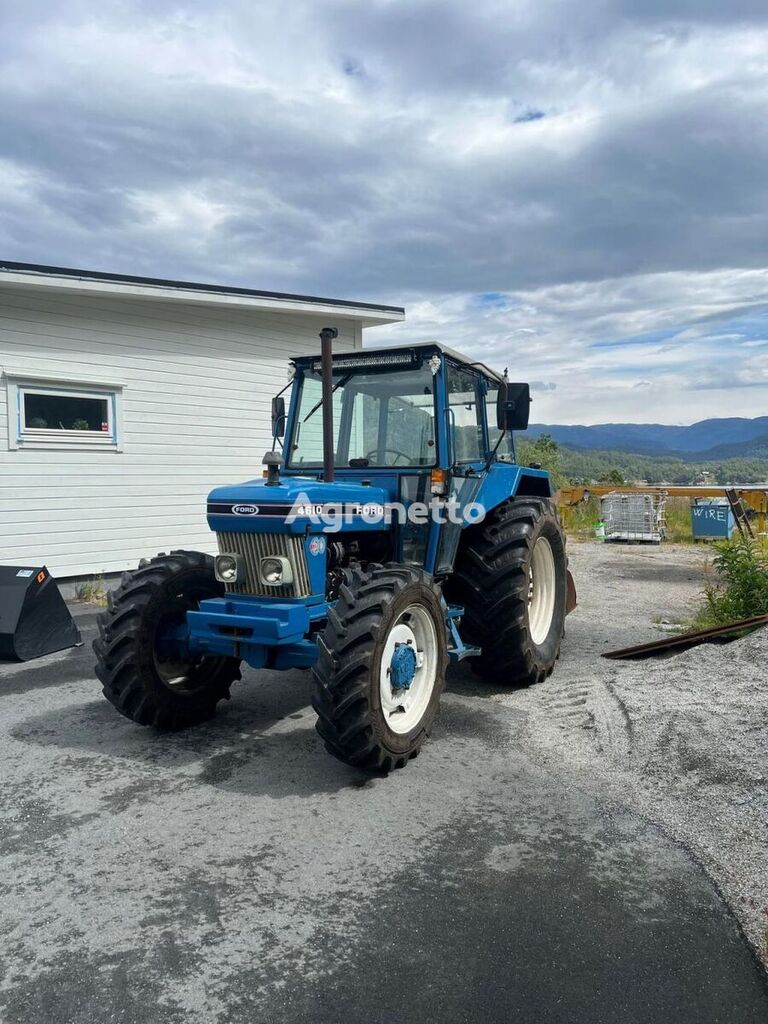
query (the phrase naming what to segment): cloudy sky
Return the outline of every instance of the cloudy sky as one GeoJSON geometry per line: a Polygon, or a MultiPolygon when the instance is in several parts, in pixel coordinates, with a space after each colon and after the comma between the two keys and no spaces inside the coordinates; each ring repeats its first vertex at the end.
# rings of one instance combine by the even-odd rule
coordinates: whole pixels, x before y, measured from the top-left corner
{"type": "Polygon", "coordinates": [[[118,0],[0,2],[0,258],[324,294],[407,305],[408,324],[371,332],[368,343],[439,338],[535,384],[535,420],[552,422],[655,421],[688,422],[711,415],[768,414],[768,4],[763,0],[311,0],[118,0]]]}

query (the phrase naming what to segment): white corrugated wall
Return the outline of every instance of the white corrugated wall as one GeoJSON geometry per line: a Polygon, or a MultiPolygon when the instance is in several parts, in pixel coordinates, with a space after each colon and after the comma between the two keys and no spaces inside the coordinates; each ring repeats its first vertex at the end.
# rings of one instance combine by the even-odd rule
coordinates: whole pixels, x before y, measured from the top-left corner
{"type": "Polygon", "coordinates": [[[339,327],[338,349],[360,347],[363,333],[358,323],[291,313],[274,313],[132,298],[88,297],[30,289],[0,290],[0,372],[123,385],[123,451],[10,450],[8,446],[9,421],[4,380],[0,380],[0,564],[45,564],[58,577],[117,571],[135,564],[139,558],[178,546],[210,551],[215,549],[205,519],[205,498],[211,487],[260,476],[262,455],[270,443],[270,399],[286,382],[289,356],[319,351],[318,331],[329,322],[339,327]]]}

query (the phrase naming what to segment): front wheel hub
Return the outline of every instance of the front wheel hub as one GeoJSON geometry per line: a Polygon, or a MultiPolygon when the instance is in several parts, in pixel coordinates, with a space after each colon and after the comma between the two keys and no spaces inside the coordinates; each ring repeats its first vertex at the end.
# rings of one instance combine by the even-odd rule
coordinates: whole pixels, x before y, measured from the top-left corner
{"type": "Polygon", "coordinates": [[[414,649],[413,643],[410,639],[405,642],[396,642],[390,664],[390,682],[393,690],[406,690],[410,688],[415,677],[418,663],[416,651],[414,649]]]}

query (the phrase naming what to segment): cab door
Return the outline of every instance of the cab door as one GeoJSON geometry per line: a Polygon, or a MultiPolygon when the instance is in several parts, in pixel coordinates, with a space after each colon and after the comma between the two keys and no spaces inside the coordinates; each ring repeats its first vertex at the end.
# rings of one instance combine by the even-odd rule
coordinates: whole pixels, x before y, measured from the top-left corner
{"type": "Polygon", "coordinates": [[[441,524],[432,524],[436,542],[430,545],[434,552],[434,566],[432,570],[435,574],[449,572],[452,568],[462,529],[462,518],[466,515],[480,488],[486,459],[487,441],[484,412],[485,394],[485,379],[473,369],[446,360],[447,420],[447,432],[450,461],[447,494],[448,503],[441,524]]]}

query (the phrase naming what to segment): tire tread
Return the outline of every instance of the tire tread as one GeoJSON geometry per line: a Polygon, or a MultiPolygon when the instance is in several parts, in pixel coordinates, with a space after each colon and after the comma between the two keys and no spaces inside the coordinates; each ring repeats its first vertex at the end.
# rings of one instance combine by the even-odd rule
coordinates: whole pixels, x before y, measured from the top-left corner
{"type": "Polygon", "coordinates": [[[104,697],[123,715],[138,724],[166,730],[176,730],[210,719],[220,699],[228,699],[231,684],[241,677],[239,662],[231,658],[210,658],[210,676],[199,693],[180,695],[160,686],[147,665],[152,636],[147,623],[148,609],[171,579],[193,572],[210,576],[213,595],[216,591],[212,557],[199,552],[176,550],[141,562],[136,570],[123,574],[117,588],[108,594],[107,608],[98,618],[99,635],[93,642],[93,650],[96,657],[95,674],[102,684],[104,697]]]}
{"type": "MultiPolygon", "coordinates": [[[[347,570],[336,604],[327,617],[326,628],[320,639],[318,659],[313,669],[314,683],[312,705],[318,716],[316,727],[329,752],[344,762],[366,771],[382,773],[401,768],[417,755],[431,728],[432,720],[425,720],[422,729],[406,751],[400,752],[388,748],[379,731],[374,728],[375,709],[371,705],[370,695],[372,662],[382,619],[389,607],[405,589],[416,584],[428,587],[439,601],[441,592],[430,576],[421,570],[407,566],[391,565],[374,565],[364,569],[357,567],[347,570]]],[[[444,685],[447,662],[447,639],[444,623],[442,633],[438,631],[439,656],[435,686],[441,691],[444,685]]]]}
{"type": "Polygon", "coordinates": [[[472,528],[460,551],[449,583],[451,599],[464,606],[462,630],[467,640],[480,646],[483,652],[470,663],[479,675],[489,678],[505,678],[514,686],[527,686],[541,681],[550,675],[559,652],[559,638],[554,657],[545,659],[530,637],[526,612],[528,600],[528,566],[534,538],[545,523],[551,534],[560,538],[559,548],[562,553],[563,603],[564,610],[565,538],[552,504],[548,499],[527,497],[519,499],[511,499],[495,509],[482,523],[472,528]]]}

